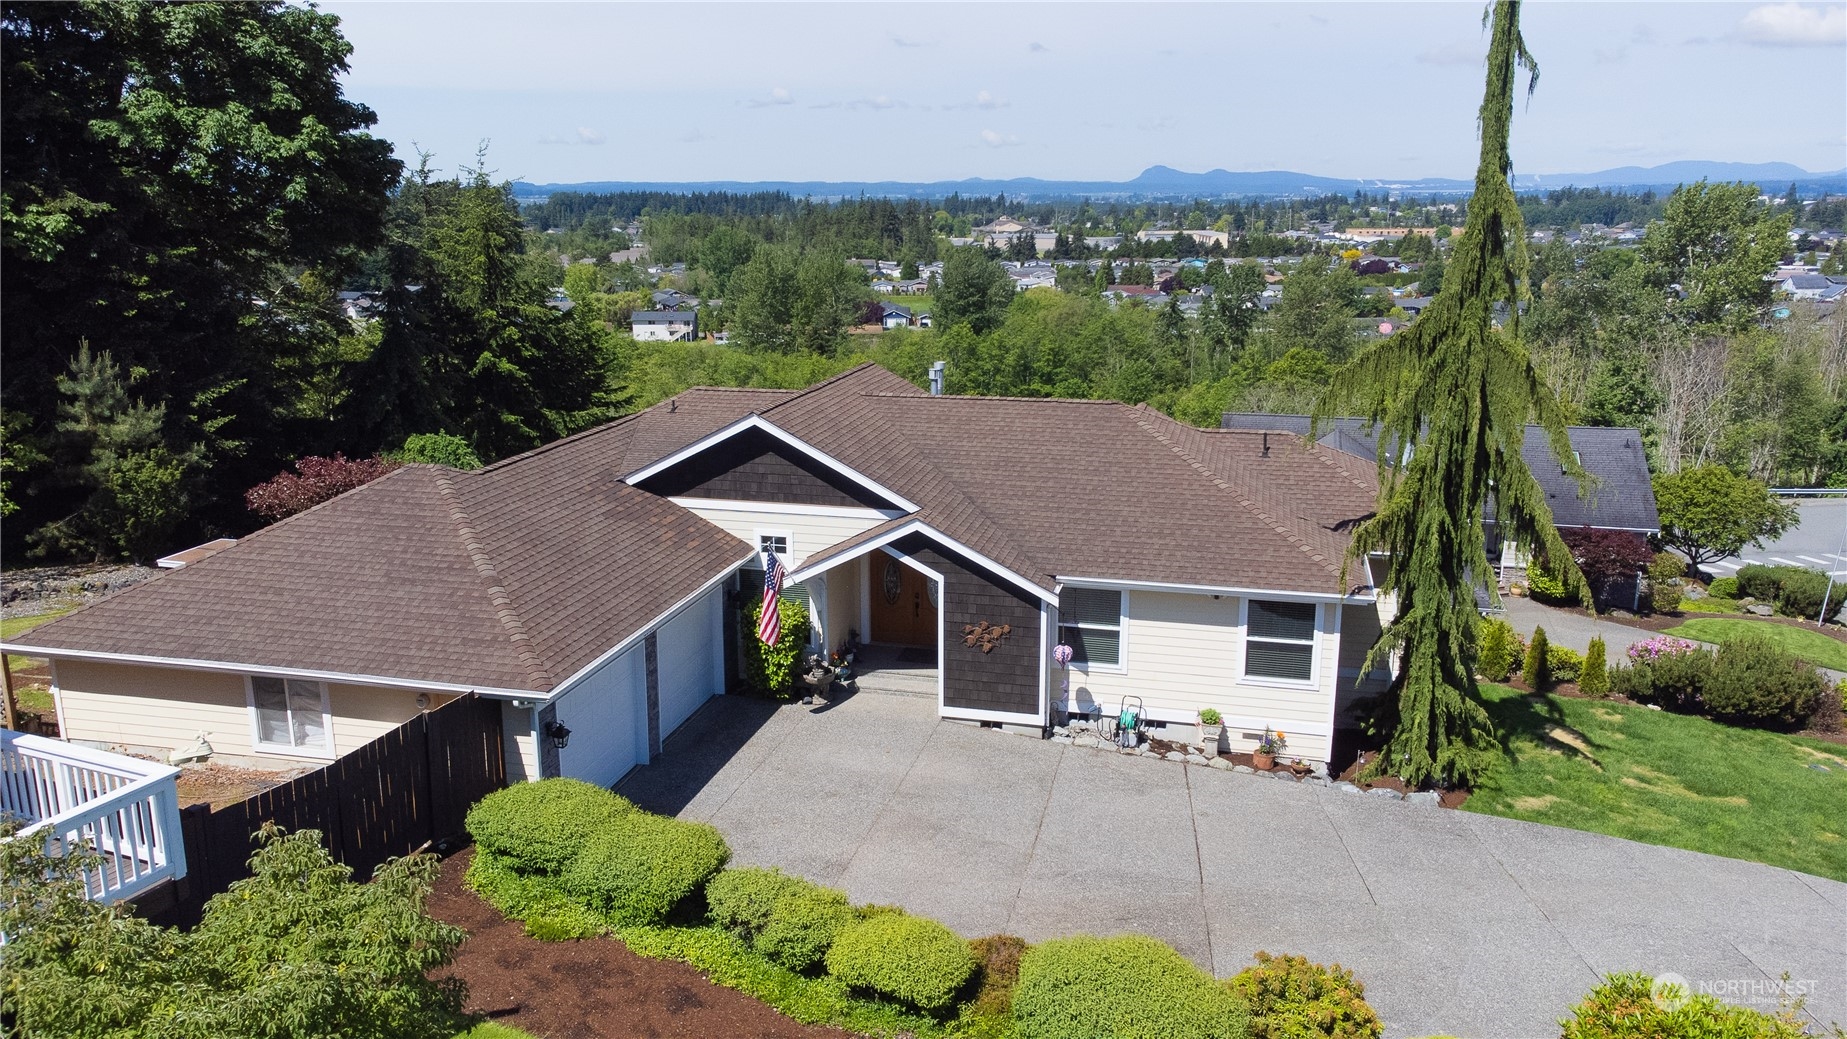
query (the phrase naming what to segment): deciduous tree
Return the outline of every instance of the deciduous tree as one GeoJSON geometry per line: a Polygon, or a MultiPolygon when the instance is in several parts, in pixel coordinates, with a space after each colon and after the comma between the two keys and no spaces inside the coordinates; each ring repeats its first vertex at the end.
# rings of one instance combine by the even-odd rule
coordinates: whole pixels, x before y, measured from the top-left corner
{"type": "Polygon", "coordinates": [[[1661,541],[1683,553],[1695,568],[1738,554],[1747,545],[1761,547],[1765,539],[1778,537],[1798,520],[1795,508],[1779,501],[1762,483],[1738,475],[1718,464],[1707,464],[1655,476],[1653,483],[1661,525],[1661,541]]]}

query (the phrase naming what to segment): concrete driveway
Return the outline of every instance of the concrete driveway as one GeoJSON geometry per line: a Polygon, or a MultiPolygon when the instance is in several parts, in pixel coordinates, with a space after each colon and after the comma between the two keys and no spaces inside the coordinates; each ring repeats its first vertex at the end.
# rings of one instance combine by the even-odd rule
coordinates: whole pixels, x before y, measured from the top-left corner
{"type": "Polygon", "coordinates": [[[1776,1003],[1771,988],[1785,971],[1809,991],[1808,1009],[1818,1022],[1847,1021],[1847,885],[1774,867],[1283,781],[1057,744],[937,720],[931,699],[862,694],[820,710],[726,697],[714,700],[669,742],[665,753],[618,788],[644,808],[716,824],[742,864],[772,865],[848,891],[856,901],[890,903],[939,919],[968,937],[1007,931],[1035,940],[1073,933],[1142,932],[1161,937],[1222,977],[1248,966],[1255,951],[1290,952],[1354,968],[1393,1038],[1445,1034],[1484,1039],[1557,1036],[1557,1019],[1607,971],[1674,972],[1740,1002],[1776,1003]]]}

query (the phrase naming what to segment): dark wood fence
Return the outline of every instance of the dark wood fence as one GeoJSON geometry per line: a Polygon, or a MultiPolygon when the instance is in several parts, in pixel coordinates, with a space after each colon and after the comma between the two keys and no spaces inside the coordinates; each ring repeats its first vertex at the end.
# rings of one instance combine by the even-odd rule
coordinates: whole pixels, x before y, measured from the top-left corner
{"type": "Polygon", "coordinates": [[[468,807],[505,783],[500,703],[469,694],[423,714],[323,768],[235,804],[215,809],[200,804],[183,809],[181,819],[188,872],[165,896],[146,899],[141,910],[155,922],[188,926],[196,922],[206,900],[247,875],[254,834],[271,820],[288,830],[319,829],[333,858],[352,868],[356,878],[365,879],[386,860],[462,834],[468,807]]]}

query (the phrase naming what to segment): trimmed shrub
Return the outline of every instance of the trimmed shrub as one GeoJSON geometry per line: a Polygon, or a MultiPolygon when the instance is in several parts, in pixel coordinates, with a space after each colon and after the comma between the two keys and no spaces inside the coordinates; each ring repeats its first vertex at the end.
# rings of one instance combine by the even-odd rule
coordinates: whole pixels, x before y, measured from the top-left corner
{"type": "Polygon", "coordinates": [[[1552,574],[1545,570],[1536,567],[1529,570],[1528,575],[1529,593],[1531,598],[1542,603],[1557,604],[1577,601],[1569,585],[1563,578],[1552,574]]]}
{"type": "Polygon", "coordinates": [[[1604,640],[1600,637],[1592,637],[1583,660],[1578,678],[1579,689],[1582,694],[1592,697],[1604,697],[1609,694],[1611,686],[1606,659],[1607,652],[1604,640]]]}
{"type": "Polygon", "coordinates": [[[1383,1032],[1382,1021],[1364,999],[1364,987],[1348,969],[1312,963],[1302,956],[1274,956],[1261,950],[1254,955],[1258,965],[1244,969],[1225,984],[1250,1006],[1250,1039],[1379,1039],[1383,1032]]]}
{"type": "Polygon", "coordinates": [[[1557,645],[1548,645],[1546,661],[1547,673],[1551,682],[1574,682],[1579,679],[1583,664],[1583,656],[1569,647],[1557,645]]]}
{"type": "Polygon", "coordinates": [[[1741,568],[1735,576],[1736,587],[1741,596],[1774,602],[1782,581],[1781,568],[1758,564],[1747,564],[1741,568]]]}
{"type": "Polygon", "coordinates": [[[781,633],[776,646],[766,646],[756,638],[757,625],[762,611],[761,594],[747,596],[743,607],[742,662],[745,680],[753,689],[785,699],[792,698],[794,682],[812,629],[808,608],[800,602],[785,596],[778,599],[781,633]]]}
{"type": "Polygon", "coordinates": [[[1024,939],[1014,935],[1000,934],[972,940],[968,946],[978,965],[979,986],[969,1009],[975,1016],[1011,1020],[1014,993],[1017,986],[1021,959],[1029,947],[1024,939]]]}
{"type": "Polygon", "coordinates": [[[1694,643],[1664,635],[1659,635],[1631,646],[1626,653],[1638,675],[1626,676],[1626,680],[1647,679],[1647,688],[1631,688],[1626,685],[1619,691],[1625,696],[1640,702],[1651,703],[1682,713],[1697,713],[1701,708],[1701,699],[1714,666],[1714,653],[1694,643]]]}
{"type": "Polygon", "coordinates": [[[1847,594],[1847,588],[1837,581],[1830,596],[1830,583],[1827,575],[1817,571],[1807,570],[1794,570],[1784,576],[1775,598],[1775,610],[1783,615],[1805,619],[1831,618],[1839,611],[1843,596],[1847,594]],[[1827,609],[1824,615],[1824,601],[1827,609]]]}
{"type": "Polygon", "coordinates": [[[1708,594],[1714,597],[1728,599],[1736,599],[1740,597],[1740,586],[1737,577],[1723,577],[1713,580],[1708,587],[1708,594]]]}
{"type": "Polygon", "coordinates": [[[1718,719],[1747,726],[1789,728],[1798,727],[1808,719],[1827,685],[1814,665],[1798,659],[1765,638],[1752,636],[1729,641],[1721,647],[1700,698],[1706,711],[1718,719]]]}
{"type": "Polygon", "coordinates": [[[1637,663],[1629,666],[1609,669],[1609,692],[1613,695],[1641,703],[1653,702],[1653,685],[1652,666],[1645,663],[1637,663]]]}
{"type": "Polygon", "coordinates": [[[1250,1033],[1250,1012],[1244,1000],[1161,941],[1146,936],[1126,935],[1109,938],[1081,936],[1051,940],[1030,949],[1021,960],[1019,980],[1014,996],[1014,1014],[1020,1039],[1242,1039],[1250,1033]]]}
{"type": "Polygon", "coordinates": [[[976,963],[966,943],[941,923],[924,918],[888,913],[858,922],[840,934],[824,957],[829,973],[854,988],[865,989],[932,1013],[946,1009],[975,970],[976,963]]]}
{"type": "Polygon", "coordinates": [[[1679,581],[1686,573],[1686,561],[1676,553],[1665,551],[1656,554],[1654,561],[1648,568],[1651,607],[1655,613],[1672,613],[1679,609],[1682,597],[1679,581]]]}
{"type": "Polygon", "coordinates": [[[1482,625],[1477,666],[1480,674],[1489,681],[1500,682],[1507,679],[1521,659],[1523,648],[1518,634],[1509,622],[1499,618],[1486,620],[1482,625]]]}
{"type": "Polygon", "coordinates": [[[1773,1015],[1725,1003],[1708,994],[1692,994],[1676,985],[1657,993],[1654,980],[1642,973],[1621,973],[1610,975],[1572,1009],[1572,1017],[1562,1022],[1561,1039],[1655,1039],[1659,1037],[1723,1037],[1727,1039],[1798,1039],[1809,1034],[1793,1012],[1785,1010],[1773,1015]]]}
{"type": "Polygon", "coordinates": [[[517,784],[489,794],[468,811],[464,824],[478,846],[508,860],[520,870],[550,874],[560,873],[594,835],[605,830],[635,811],[633,804],[603,788],[574,779],[556,778],[517,784]]]}
{"type": "Polygon", "coordinates": [[[562,874],[563,887],[619,925],[659,923],[686,897],[700,890],[728,859],[730,851],[717,830],[706,824],[689,822],[644,812],[631,812],[592,838],[562,874]]]}
{"type": "Polygon", "coordinates": [[[753,948],[780,964],[796,971],[806,970],[820,963],[842,932],[859,920],[843,891],[816,886],[786,894],[775,903],[765,923],[753,940],[753,948]]]}
{"type": "Polygon", "coordinates": [[[1549,672],[1550,656],[1550,645],[1543,627],[1537,627],[1528,646],[1521,673],[1522,680],[1531,690],[1538,692],[1551,685],[1551,677],[1549,672]]]}
{"type": "Polygon", "coordinates": [[[774,868],[745,867],[722,870],[709,881],[706,887],[709,919],[745,938],[751,938],[765,926],[777,902],[784,897],[812,886],[805,880],[787,875],[774,868]]]}

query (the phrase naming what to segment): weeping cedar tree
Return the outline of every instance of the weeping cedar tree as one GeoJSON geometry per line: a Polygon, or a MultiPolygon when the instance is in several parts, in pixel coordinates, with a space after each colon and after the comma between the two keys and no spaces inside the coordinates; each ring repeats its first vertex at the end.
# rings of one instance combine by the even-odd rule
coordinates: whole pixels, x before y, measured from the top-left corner
{"type": "Polygon", "coordinates": [[[1378,513],[1355,530],[1347,562],[1379,550],[1392,559],[1378,591],[1397,596],[1397,614],[1369,655],[1368,668],[1395,652],[1403,653],[1396,680],[1378,699],[1376,721],[1391,733],[1371,773],[1397,775],[1408,783],[1472,784],[1496,755],[1495,734],[1473,677],[1479,621],[1472,592],[1489,578],[1483,518],[1491,490],[1499,528],[1574,578],[1578,569],[1554,527],[1545,496],[1521,459],[1523,429],[1531,417],[1546,428],[1556,457],[1571,460],[1561,409],[1518,338],[1519,305],[1527,275],[1523,222],[1510,183],[1508,144],[1517,66],[1529,70],[1529,95],[1539,73],[1518,29],[1518,2],[1500,0],[1483,17],[1492,27],[1485,95],[1480,109],[1481,159],[1465,226],[1452,251],[1442,289],[1416,323],[1367,347],[1337,373],[1317,408],[1318,417],[1359,412],[1379,427],[1381,442],[1404,445],[1410,456],[1400,467],[1389,464],[1396,453],[1381,453],[1381,504],[1378,513]],[[1506,306],[1506,327],[1495,327],[1497,304],[1506,306]]]}

